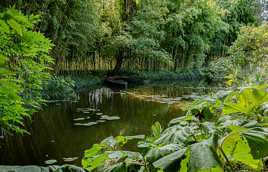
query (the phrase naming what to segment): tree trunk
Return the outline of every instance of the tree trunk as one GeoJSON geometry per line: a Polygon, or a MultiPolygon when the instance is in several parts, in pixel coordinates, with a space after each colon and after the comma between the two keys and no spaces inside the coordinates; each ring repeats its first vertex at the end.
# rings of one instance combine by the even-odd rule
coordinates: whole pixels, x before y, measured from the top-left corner
{"type": "Polygon", "coordinates": [[[174,58],[174,64],[173,71],[176,72],[178,64],[178,62],[177,51],[173,49],[172,52],[172,54],[174,58]]]}
{"type": "Polygon", "coordinates": [[[117,58],[116,64],[112,72],[112,74],[115,74],[120,70],[123,63],[123,59],[124,58],[121,57],[117,58]]]}
{"type": "Polygon", "coordinates": [[[178,64],[178,60],[176,56],[174,59],[174,66],[173,71],[176,72],[178,64]]]}
{"type": "Polygon", "coordinates": [[[120,50],[119,49],[118,55],[116,60],[116,64],[112,72],[112,74],[114,74],[118,72],[120,70],[123,63],[123,52],[120,50]]]}

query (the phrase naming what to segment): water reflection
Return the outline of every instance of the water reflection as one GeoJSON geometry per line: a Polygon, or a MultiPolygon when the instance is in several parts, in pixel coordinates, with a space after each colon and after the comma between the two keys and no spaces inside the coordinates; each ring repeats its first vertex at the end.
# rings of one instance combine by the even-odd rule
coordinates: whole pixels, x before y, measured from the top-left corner
{"type": "MultiPolygon", "coordinates": [[[[201,91],[199,90],[191,90],[188,88],[184,88],[178,85],[160,86],[142,87],[134,89],[130,89],[126,91],[114,90],[105,87],[97,89],[88,93],[81,94],[79,102],[71,102],[51,103],[41,112],[35,115],[32,121],[27,121],[27,127],[31,134],[22,136],[16,135],[12,137],[5,137],[5,142],[0,149],[0,164],[11,165],[44,165],[45,160],[56,159],[58,164],[65,164],[64,160],[71,164],[80,165],[81,158],[85,149],[87,149],[95,143],[99,142],[105,138],[110,136],[127,135],[133,135],[150,134],[151,126],[154,122],[159,121],[165,128],[169,121],[183,113],[177,103],[183,102],[180,98],[193,92],[197,92],[196,95],[199,96],[212,91],[206,89],[201,91]],[[170,101],[171,96],[176,103],[169,103],[163,99],[170,101]],[[155,101],[148,101],[153,97],[155,101]],[[133,94],[138,95],[143,96],[133,96],[133,94]],[[162,99],[158,101],[157,97],[162,99]]],[[[129,148],[135,149],[131,144],[129,148]]]]}

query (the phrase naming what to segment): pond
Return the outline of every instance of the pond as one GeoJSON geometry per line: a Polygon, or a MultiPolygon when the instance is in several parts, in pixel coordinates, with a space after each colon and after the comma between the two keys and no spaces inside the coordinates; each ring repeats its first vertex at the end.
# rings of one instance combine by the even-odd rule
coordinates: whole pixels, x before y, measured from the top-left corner
{"type": "MultiPolygon", "coordinates": [[[[47,107],[44,107],[42,111],[34,115],[33,120],[27,124],[28,131],[32,134],[23,136],[17,135],[6,137],[0,141],[5,142],[0,148],[0,165],[45,165],[45,161],[50,160],[56,160],[56,164],[60,165],[68,163],[80,166],[84,150],[88,149],[94,144],[110,136],[114,136],[123,135],[127,136],[140,135],[150,135],[151,131],[151,126],[158,120],[163,127],[167,127],[169,121],[183,114],[181,107],[190,100],[214,91],[218,87],[205,87],[201,84],[186,83],[182,84],[172,84],[160,84],[144,86],[122,90],[103,87],[87,92],[81,93],[77,102],[59,102],[49,103],[47,107]]],[[[130,144],[128,149],[135,149],[135,144],[130,144]]]]}

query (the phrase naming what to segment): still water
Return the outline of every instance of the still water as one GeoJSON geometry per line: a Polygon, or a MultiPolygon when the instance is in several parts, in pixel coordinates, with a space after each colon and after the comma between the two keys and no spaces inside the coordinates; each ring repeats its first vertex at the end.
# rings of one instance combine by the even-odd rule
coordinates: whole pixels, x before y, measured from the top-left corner
{"type": "MultiPolygon", "coordinates": [[[[113,89],[106,87],[100,88],[80,94],[80,99],[76,102],[57,102],[51,103],[40,112],[34,115],[33,120],[27,124],[28,131],[32,134],[22,136],[16,135],[0,140],[1,145],[0,150],[0,165],[45,165],[45,161],[50,160],[56,160],[58,165],[69,163],[80,166],[84,150],[88,149],[94,144],[110,136],[116,136],[123,135],[127,136],[138,135],[150,135],[151,125],[158,120],[164,128],[170,120],[184,114],[181,108],[187,101],[212,92],[214,88],[201,86],[197,84],[189,84],[168,84],[143,86],[124,90],[113,89]]],[[[130,144],[128,149],[135,149],[135,144],[130,144]]]]}

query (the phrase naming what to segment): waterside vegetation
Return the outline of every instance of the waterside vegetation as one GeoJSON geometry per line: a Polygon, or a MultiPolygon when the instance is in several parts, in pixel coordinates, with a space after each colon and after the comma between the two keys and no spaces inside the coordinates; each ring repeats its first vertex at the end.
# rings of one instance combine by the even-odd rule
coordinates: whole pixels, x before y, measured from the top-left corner
{"type": "Polygon", "coordinates": [[[82,162],[83,169],[90,171],[94,170],[110,172],[123,171],[177,171],[184,172],[263,171],[267,171],[268,143],[268,25],[262,20],[260,3],[252,0],[115,0],[108,1],[90,0],[45,0],[40,2],[33,0],[5,0],[0,2],[0,129],[5,135],[15,133],[30,134],[24,127],[24,121],[38,111],[49,100],[77,100],[79,92],[102,85],[107,78],[117,76],[126,78],[128,83],[148,84],[158,81],[174,81],[205,80],[211,83],[219,82],[225,84],[225,89],[184,105],[184,116],[171,120],[167,129],[163,129],[158,121],[152,127],[152,134],[148,136],[112,136],[86,150],[82,162]],[[124,145],[133,140],[138,140],[139,151],[124,150],[124,145]]]}

